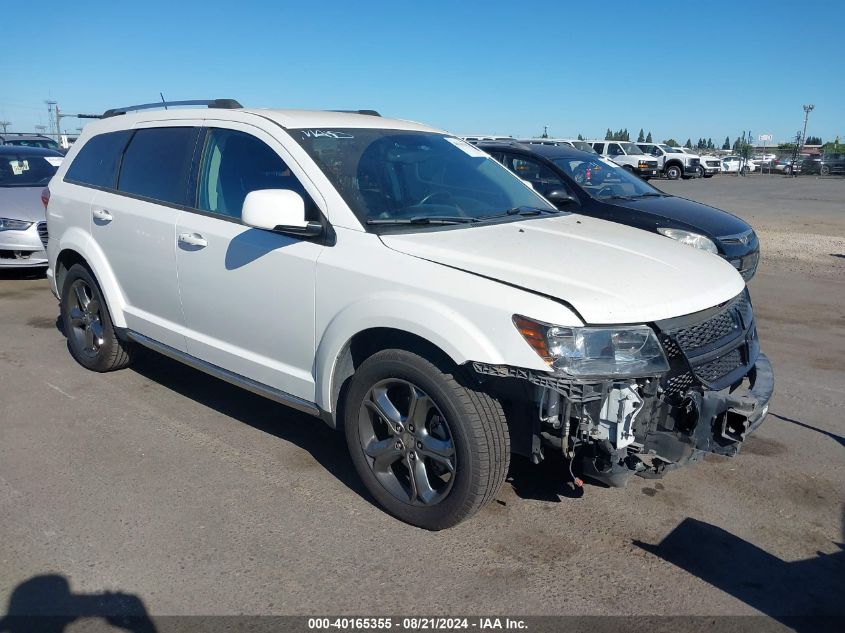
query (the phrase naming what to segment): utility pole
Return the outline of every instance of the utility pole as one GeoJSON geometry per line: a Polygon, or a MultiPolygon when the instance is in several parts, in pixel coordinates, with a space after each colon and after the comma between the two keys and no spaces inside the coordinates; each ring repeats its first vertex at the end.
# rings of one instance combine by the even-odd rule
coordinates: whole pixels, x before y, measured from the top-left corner
{"type": "Polygon", "coordinates": [[[814,108],[814,104],[802,105],[805,115],[803,130],[801,144],[801,149],[802,151],[806,142],[806,132],[809,114],[814,108]]]}
{"type": "Polygon", "coordinates": [[[0,125],[3,129],[3,133],[6,134],[7,131],[7,127],[11,125],[11,121],[0,121],[0,125]]]}

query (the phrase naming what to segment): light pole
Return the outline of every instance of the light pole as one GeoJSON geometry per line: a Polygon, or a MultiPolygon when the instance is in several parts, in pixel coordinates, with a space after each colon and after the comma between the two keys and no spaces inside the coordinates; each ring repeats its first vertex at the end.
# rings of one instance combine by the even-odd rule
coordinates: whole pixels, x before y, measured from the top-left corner
{"type": "Polygon", "coordinates": [[[806,143],[806,132],[809,114],[814,108],[814,104],[809,104],[807,105],[803,105],[803,109],[805,113],[804,125],[803,130],[801,144],[801,151],[806,143]]]}

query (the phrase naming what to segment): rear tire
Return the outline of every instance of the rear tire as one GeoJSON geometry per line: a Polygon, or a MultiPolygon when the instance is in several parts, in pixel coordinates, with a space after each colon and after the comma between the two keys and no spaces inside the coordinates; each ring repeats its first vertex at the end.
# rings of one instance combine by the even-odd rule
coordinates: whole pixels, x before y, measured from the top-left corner
{"type": "Polygon", "coordinates": [[[820,169],[820,175],[822,176],[826,176],[830,175],[830,167],[827,165],[823,165],[820,169]]]}
{"type": "Polygon", "coordinates": [[[510,443],[505,417],[500,403],[489,395],[462,384],[454,370],[444,370],[419,355],[405,350],[389,349],[377,353],[364,361],[352,376],[344,404],[345,434],[352,461],[365,486],[382,507],[402,521],[430,530],[448,528],[473,515],[496,496],[507,474],[510,456],[510,443]]]}
{"type": "Polygon", "coordinates": [[[746,177],[749,172],[749,168],[747,166],[743,166],[740,171],[741,175],[746,177]]]}
{"type": "Polygon", "coordinates": [[[82,366],[92,371],[105,372],[121,369],[131,364],[133,353],[133,344],[119,340],[100,287],[89,270],[81,264],[75,264],[67,272],[62,287],[60,311],[64,332],[68,340],[68,348],[73,358],[82,366]]]}

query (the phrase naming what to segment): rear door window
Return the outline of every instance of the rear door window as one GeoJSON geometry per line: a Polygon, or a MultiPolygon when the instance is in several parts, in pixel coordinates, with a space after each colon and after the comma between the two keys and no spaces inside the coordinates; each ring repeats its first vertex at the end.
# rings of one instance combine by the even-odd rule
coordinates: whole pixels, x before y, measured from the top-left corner
{"type": "Polygon", "coordinates": [[[125,152],[120,172],[118,187],[119,191],[156,201],[177,205],[187,205],[188,193],[188,181],[199,128],[187,127],[165,127],[137,129],[125,152]]]}
{"type": "Polygon", "coordinates": [[[121,155],[132,133],[131,129],[97,135],[88,140],[73,160],[64,177],[64,181],[101,188],[115,188],[121,155]]]}
{"type": "Polygon", "coordinates": [[[604,143],[594,143],[593,148],[596,152],[600,154],[604,153],[604,143]]]}
{"type": "Polygon", "coordinates": [[[620,145],[615,143],[608,144],[608,155],[612,156],[625,155],[620,145]]]}

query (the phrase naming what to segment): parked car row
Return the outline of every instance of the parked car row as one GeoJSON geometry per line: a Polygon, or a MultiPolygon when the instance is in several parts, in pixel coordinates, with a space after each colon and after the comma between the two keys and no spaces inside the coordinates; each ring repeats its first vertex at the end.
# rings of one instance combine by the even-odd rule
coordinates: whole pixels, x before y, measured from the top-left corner
{"type": "Polygon", "coordinates": [[[760,248],[751,226],[723,211],[664,194],[605,156],[555,142],[477,141],[475,145],[425,125],[363,113],[248,109],[232,100],[211,100],[208,107],[149,112],[150,104],[110,111],[84,131],[56,172],[30,154],[5,158],[7,190],[27,190],[27,206],[39,190],[49,232],[47,277],[58,302],[70,353],[82,368],[102,372],[126,368],[140,345],[313,416],[344,433],[354,466],[372,497],[393,516],[426,529],[445,529],[471,516],[496,497],[513,451],[537,463],[551,453],[563,454],[571,472],[617,487],[634,474],[655,478],[711,453],[733,456],[765,418],[774,386],[771,366],[760,350],[753,307],[745,282],[754,273],[760,248]]]}

